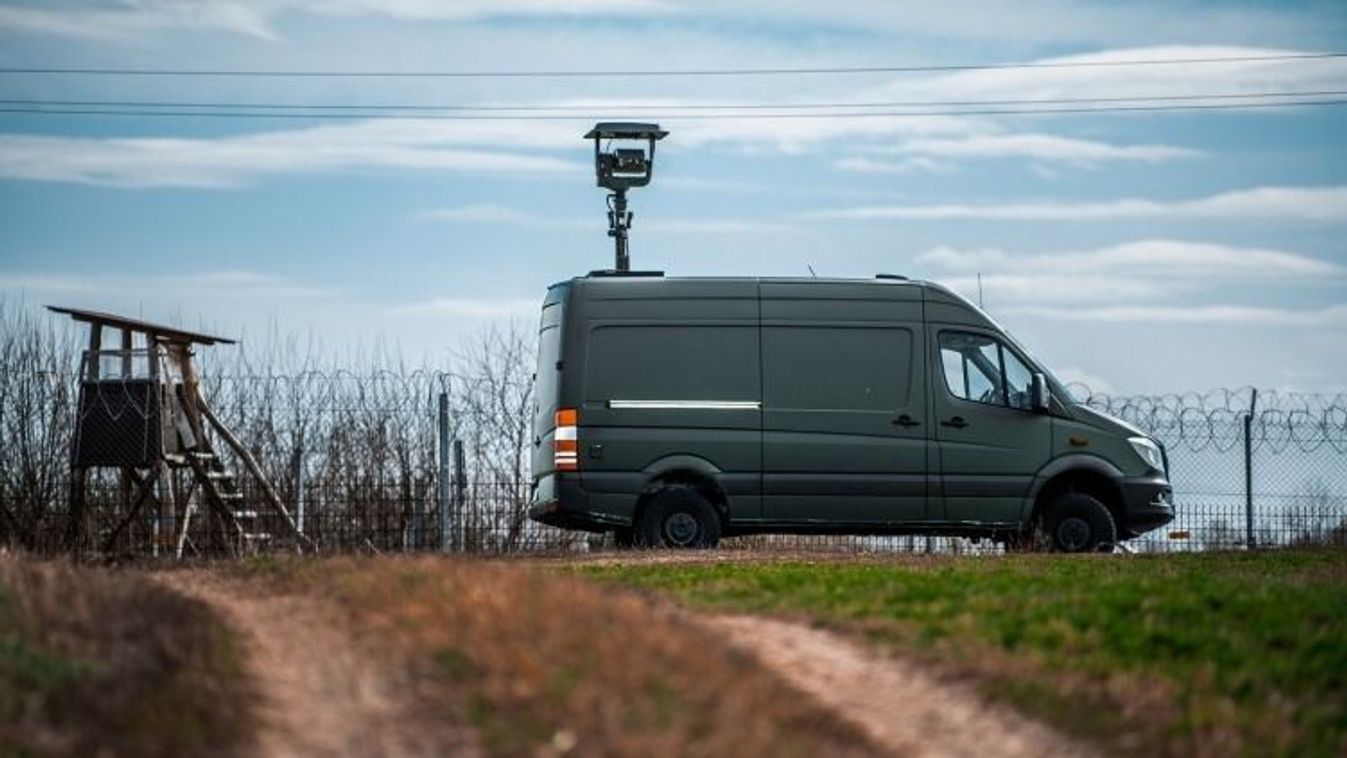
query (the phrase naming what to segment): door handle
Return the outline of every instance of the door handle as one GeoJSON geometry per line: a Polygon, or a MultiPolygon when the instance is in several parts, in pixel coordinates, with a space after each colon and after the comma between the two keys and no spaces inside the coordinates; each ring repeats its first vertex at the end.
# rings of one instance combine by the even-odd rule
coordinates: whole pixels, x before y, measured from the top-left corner
{"type": "Polygon", "coordinates": [[[940,422],[942,426],[959,429],[969,426],[968,422],[964,420],[962,416],[955,416],[947,420],[940,422]]]}
{"type": "Polygon", "coordinates": [[[903,414],[892,420],[892,424],[903,427],[913,427],[920,426],[921,422],[913,418],[907,414],[903,414]]]}

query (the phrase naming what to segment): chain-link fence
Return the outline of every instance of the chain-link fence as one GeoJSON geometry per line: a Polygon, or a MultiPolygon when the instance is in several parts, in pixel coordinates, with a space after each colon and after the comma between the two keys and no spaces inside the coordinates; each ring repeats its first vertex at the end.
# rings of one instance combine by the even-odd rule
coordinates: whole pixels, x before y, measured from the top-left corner
{"type": "Polygon", "coordinates": [[[1166,444],[1177,511],[1176,521],[1164,530],[1147,535],[1131,544],[1143,550],[1201,549],[1302,544],[1347,544],[1347,396],[1260,391],[1251,388],[1148,397],[1112,397],[1074,388],[1086,403],[1134,424],[1166,444]]]}
{"type": "MultiPolygon", "coordinates": [[[[227,373],[206,374],[201,396],[252,457],[305,539],[320,551],[433,551],[496,552],[588,550],[603,545],[602,538],[540,525],[527,519],[531,357],[525,340],[500,338],[461,362],[461,371],[300,372],[288,375],[227,373]]],[[[1110,397],[1076,387],[1080,400],[1139,426],[1165,443],[1179,516],[1173,524],[1129,543],[1135,550],[1158,551],[1347,542],[1347,397],[1238,390],[1156,397],[1110,397]]],[[[70,530],[71,440],[91,407],[78,407],[79,379],[48,352],[6,352],[0,383],[0,426],[7,444],[0,446],[0,543],[44,552],[61,550],[70,530]]],[[[230,525],[203,510],[183,529],[189,507],[202,497],[194,472],[182,467],[157,473],[155,481],[142,481],[112,468],[90,468],[83,489],[94,550],[114,555],[215,553],[225,544],[217,534],[230,525]],[[173,493],[164,504],[145,492],[173,493]]],[[[727,546],[748,549],[823,549],[849,551],[988,551],[997,547],[952,538],[759,536],[726,540],[727,546]]],[[[218,444],[222,472],[232,472],[239,484],[236,511],[247,515],[251,549],[280,549],[293,543],[288,523],[236,453],[218,444]]],[[[94,395],[99,412],[136,415],[145,402],[120,402],[131,390],[112,379],[94,395]]]]}

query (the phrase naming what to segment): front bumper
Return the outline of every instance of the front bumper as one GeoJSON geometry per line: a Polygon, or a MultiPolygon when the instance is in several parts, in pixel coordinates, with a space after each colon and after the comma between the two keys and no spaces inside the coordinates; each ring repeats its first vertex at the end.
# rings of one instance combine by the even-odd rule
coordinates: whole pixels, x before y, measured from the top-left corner
{"type": "Polygon", "coordinates": [[[1161,527],[1173,521],[1175,517],[1172,488],[1167,478],[1162,474],[1157,473],[1149,476],[1125,478],[1119,481],[1124,508],[1125,523],[1120,525],[1126,537],[1134,537],[1161,527]]]}

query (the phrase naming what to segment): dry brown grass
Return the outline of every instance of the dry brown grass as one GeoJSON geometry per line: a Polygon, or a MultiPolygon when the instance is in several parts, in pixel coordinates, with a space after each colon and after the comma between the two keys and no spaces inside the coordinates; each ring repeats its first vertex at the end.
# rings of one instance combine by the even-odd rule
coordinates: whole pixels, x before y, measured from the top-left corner
{"type": "Polygon", "coordinates": [[[858,732],[817,707],[747,657],[735,652],[709,630],[686,621],[680,612],[637,594],[519,566],[424,558],[295,562],[255,562],[245,569],[252,580],[283,591],[313,593],[331,599],[351,616],[352,627],[379,645],[399,650],[419,673],[425,696],[443,700],[445,711],[465,710],[489,752],[501,755],[573,754],[591,756],[616,755],[842,755],[875,753],[858,732]]]}
{"type": "Polygon", "coordinates": [[[134,572],[109,570],[0,554],[0,753],[52,755],[225,755],[247,753],[253,718],[250,695],[231,636],[206,605],[182,597],[134,572]]]}

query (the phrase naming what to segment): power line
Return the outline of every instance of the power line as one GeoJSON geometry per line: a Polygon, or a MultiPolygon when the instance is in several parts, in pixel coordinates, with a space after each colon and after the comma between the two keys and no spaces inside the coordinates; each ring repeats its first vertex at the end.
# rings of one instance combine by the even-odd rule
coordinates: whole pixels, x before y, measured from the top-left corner
{"type": "Polygon", "coordinates": [[[1327,52],[1266,55],[1143,59],[1133,60],[1037,62],[985,64],[906,65],[860,67],[679,69],[472,71],[356,71],[141,68],[86,67],[0,67],[0,74],[26,75],[130,76],[181,77],[360,78],[561,78],[634,77],[702,77],[908,73],[1027,69],[1092,68],[1189,64],[1201,65],[1233,63],[1334,59],[1347,57],[1347,52],[1327,52]]]}
{"type": "Polygon", "coordinates": [[[543,104],[429,104],[325,103],[321,104],[242,102],[103,100],[1,99],[0,105],[52,108],[185,109],[189,108],[286,111],[327,110],[357,111],[534,112],[594,112],[600,109],[607,111],[762,110],[778,111],[874,108],[970,107],[1056,105],[1100,103],[1136,103],[1217,100],[1254,100],[1268,98],[1330,97],[1347,95],[1347,90],[1314,90],[1229,93],[1195,93],[1179,95],[1147,95],[989,100],[778,103],[664,104],[633,104],[571,105],[543,104]]]}
{"type": "MultiPolygon", "coordinates": [[[[1228,110],[1347,105],[1347,99],[1275,102],[1271,103],[1231,103],[1011,109],[1007,108],[910,111],[867,111],[816,113],[702,113],[682,114],[671,112],[657,116],[669,120],[770,120],[884,118],[985,115],[1031,115],[1228,110]]],[[[330,119],[388,119],[442,121],[591,121],[594,115],[487,115],[357,112],[305,113],[213,110],[209,111],[172,111],[105,109],[0,107],[0,114],[143,117],[158,118],[299,119],[317,120],[330,119]]]]}

